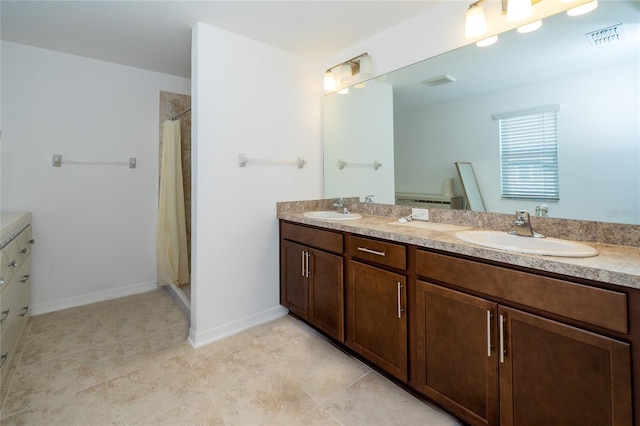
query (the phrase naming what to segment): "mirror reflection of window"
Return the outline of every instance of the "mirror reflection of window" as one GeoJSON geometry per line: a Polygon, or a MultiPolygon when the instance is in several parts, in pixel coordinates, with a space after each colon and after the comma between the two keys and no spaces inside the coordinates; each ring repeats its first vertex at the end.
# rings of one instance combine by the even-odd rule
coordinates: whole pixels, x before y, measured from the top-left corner
{"type": "Polygon", "coordinates": [[[548,201],[559,201],[558,144],[558,105],[550,105],[537,108],[494,115],[493,118],[499,122],[501,189],[501,199],[548,201]]]}

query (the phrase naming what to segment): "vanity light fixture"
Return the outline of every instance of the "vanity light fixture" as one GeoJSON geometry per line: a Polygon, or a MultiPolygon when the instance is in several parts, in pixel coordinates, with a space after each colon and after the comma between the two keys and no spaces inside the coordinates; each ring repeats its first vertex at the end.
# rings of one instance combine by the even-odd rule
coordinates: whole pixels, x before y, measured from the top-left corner
{"type": "Polygon", "coordinates": [[[535,31],[541,27],[542,25],[542,20],[538,20],[521,26],[517,28],[517,32],[520,33],[527,33],[535,31]]]}
{"type": "MultiPolygon", "coordinates": [[[[481,4],[484,0],[479,0],[470,5],[465,14],[465,38],[475,38],[484,34],[487,30],[487,23],[483,8],[481,4]]],[[[508,22],[517,22],[525,20],[533,15],[533,6],[543,0],[502,0],[502,14],[506,15],[508,22]]],[[[496,42],[490,37],[487,42],[491,41],[496,42]]],[[[483,44],[486,46],[493,43],[483,44]]],[[[565,0],[568,1],[576,1],[574,0],[565,0]]],[[[528,30],[533,32],[533,29],[528,30]]]]}
{"type": "Polygon", "coordinates": [[[465,15],[465,38],[474,38],[480,36],[486,32],[486,21],[483,8],[480,3],[484,0],[478,0],[478,1],[470,5],[465,15]]]}
{"type": "Polygon", "coordinates": [[[324,77],[324,90],[333,90],[342,85],[348,85],[352,83],[352,77],[356,75],[360,75],[360,77],[368,77],[373,75],[373,68],[371,58],[366,52],[334,66],[326,70],[324,77]]]}
{"type": "Polygon", "coordinates": [[[510,22],[516,22],[521,21],[530,17],[533,13],[532,3],[531,0],[508,0],[507,5],[507,20],[510,22]]]}
{"type": "Polygon", "coordinates": [[[585,14],[590,12],[594,10],[598,7],[598,0],[593,0],[593,1],[586,3],[568,10],[566,12],[568,16],[577,16],[585,14]]]}

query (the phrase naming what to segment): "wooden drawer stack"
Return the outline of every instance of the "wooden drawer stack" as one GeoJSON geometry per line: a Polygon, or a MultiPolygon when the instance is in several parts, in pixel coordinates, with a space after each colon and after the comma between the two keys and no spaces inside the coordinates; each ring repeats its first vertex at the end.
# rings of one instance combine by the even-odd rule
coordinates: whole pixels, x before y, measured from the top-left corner
{"type": "Polygon", "coordinates": [[[10,364],[13,360],[19,342],[30,314],[29,304],[30,290],[30,282],[31,248],[33,243],[30,213],[17,213],[15,214],[2,214],[2,230],[0,246],[0,334],[0,384],[4,384],[10,364]]]}

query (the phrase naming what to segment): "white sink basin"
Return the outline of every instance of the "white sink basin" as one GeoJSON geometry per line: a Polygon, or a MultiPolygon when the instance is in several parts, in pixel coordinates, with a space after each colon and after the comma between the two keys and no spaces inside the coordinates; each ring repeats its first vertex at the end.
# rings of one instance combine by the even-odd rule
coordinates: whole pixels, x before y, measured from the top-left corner
{"type": "Polygon", "coordinates": [[[340,213],[336,211],[313,211],[311,212],[305,212],[304,216],[311,218],[325,220],[351,220],[363,218],[360,214],[356,213],[340,213]]]}
{"type": "Polygon", "coordinates": [[[512,235],[505,232],[476,230],[456,232],[456,238],[464,241],[486,247],[522,253],[563,257],[590,257],[598,255],[598,251],[592,247],[579,243],[566,240],[551,238],[537,238],[512,235]]]}

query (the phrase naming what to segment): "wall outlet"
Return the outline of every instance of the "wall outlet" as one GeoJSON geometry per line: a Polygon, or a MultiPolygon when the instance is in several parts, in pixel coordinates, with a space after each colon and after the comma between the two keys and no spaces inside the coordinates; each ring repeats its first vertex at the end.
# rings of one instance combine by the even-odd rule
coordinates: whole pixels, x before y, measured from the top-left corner
{"type": "Polygon", "coordinates": [[[412,219],[424,221],[428,221],[429,219],[429,211],[428,209],[416,208],[412,208],[412,219]]]}

